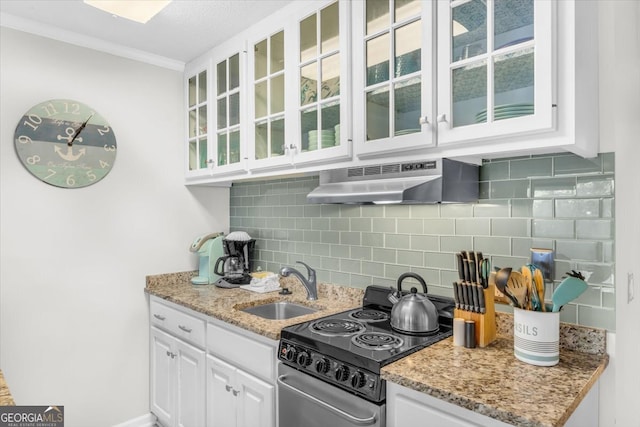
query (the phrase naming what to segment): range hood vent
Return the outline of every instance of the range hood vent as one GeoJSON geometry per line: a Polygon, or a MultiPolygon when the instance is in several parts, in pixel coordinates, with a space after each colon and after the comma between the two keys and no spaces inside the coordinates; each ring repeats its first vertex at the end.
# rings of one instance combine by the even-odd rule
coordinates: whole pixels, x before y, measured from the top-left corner
{"type": "Polygon", "coordinates": [[[479,186],[479,166],[448,159],[438,159],[440,160],[382,164],[325,171],[320,172],[320,185],[307,195],[307,202],[312,203],[337,204],[421,204],[474,202],[478,200],[479,186]]]}

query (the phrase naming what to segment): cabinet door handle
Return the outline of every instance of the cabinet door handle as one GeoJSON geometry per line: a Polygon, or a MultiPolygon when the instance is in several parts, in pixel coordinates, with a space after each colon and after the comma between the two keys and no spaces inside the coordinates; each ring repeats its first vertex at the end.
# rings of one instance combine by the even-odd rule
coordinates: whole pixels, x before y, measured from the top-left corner
{"type": "Polygon", "coordinates": [[[185,332],[190,333],[192,332],[192,329],[182,325],[178,325],[179,329],[180,329],[185,332]]]}
{"type": "Polygon", "coordinates": [[[166,317],[158,314],[154,314],[154,317],[159,320],[163,321],[167,318],[166,317]]]}
{"type": "Polygon", "coordinates": [[[227,385],[225,385],[225,388],[227,392],[232,391],[233,389],[231,386],[227,385]]]}
{"type": "Polygon", "coordinates": [[[429,116],[423,116],[419,118],[419,125],[425,125],[429,124],[428,117],[429,116]]]}
{"type": "Polygon", "coordinates": [[[234,389],[232,392],[234,396],[237,396],[239,393],[239,391],[234,389]]]}
{"type": "Polygon", "coordinates": [[[441,114],[437,116],[437,122],[440,123],[445,123],[447,122],[447,118],[446,114],[441,114]]]}
{"type": "Polygon", "coordinates": [[[167,351],[166,354],[167,356],[171,356],[172,353],[169,351],[167,351]]]}

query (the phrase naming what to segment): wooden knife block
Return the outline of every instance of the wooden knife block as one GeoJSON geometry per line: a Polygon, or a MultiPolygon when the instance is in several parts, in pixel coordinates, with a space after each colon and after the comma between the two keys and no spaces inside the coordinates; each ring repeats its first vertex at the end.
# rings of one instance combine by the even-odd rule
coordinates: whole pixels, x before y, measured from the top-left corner
{"type": "Polygon", "coordinates": [[[496,339],[496,331],[495,308],[494,302],[495,286],[496,285],[490,284],[488,288],[483,289],[486,308],[486,312],[484,314],[458,309],[454,309],[454,318],[462,318],[466,320],[473,320],[475,323],[475,329],[476,345],[480,347],[485,347],[496,339]]]}

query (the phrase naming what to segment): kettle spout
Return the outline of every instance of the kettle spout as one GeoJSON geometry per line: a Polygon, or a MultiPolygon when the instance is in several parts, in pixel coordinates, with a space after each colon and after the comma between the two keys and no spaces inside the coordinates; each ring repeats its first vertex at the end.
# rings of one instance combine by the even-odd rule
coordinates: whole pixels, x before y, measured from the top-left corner
{"type": "Polygon", "coordinates": [[[399,299],[395,294],[395,292],[392,292],[387,295],[387,299],[393,304],[396,304],[398,301],[399,303],[399,299]]]}

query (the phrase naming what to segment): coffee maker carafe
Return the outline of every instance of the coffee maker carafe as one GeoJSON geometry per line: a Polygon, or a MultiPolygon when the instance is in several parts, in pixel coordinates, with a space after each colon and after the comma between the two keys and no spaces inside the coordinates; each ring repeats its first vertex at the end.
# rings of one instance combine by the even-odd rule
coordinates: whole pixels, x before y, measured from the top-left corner
{"type": "Polygon", "coordinates": [[[222,277],[216,282],[216,286],[227,288],[236,287],[250,283],[251,279],[251,258],[255,244],[255,239],[252,239],[246,232],[232,232],[222,240],[222,244],[225,255],[219,258],[216,262],[214,272],[222,277]]]}

